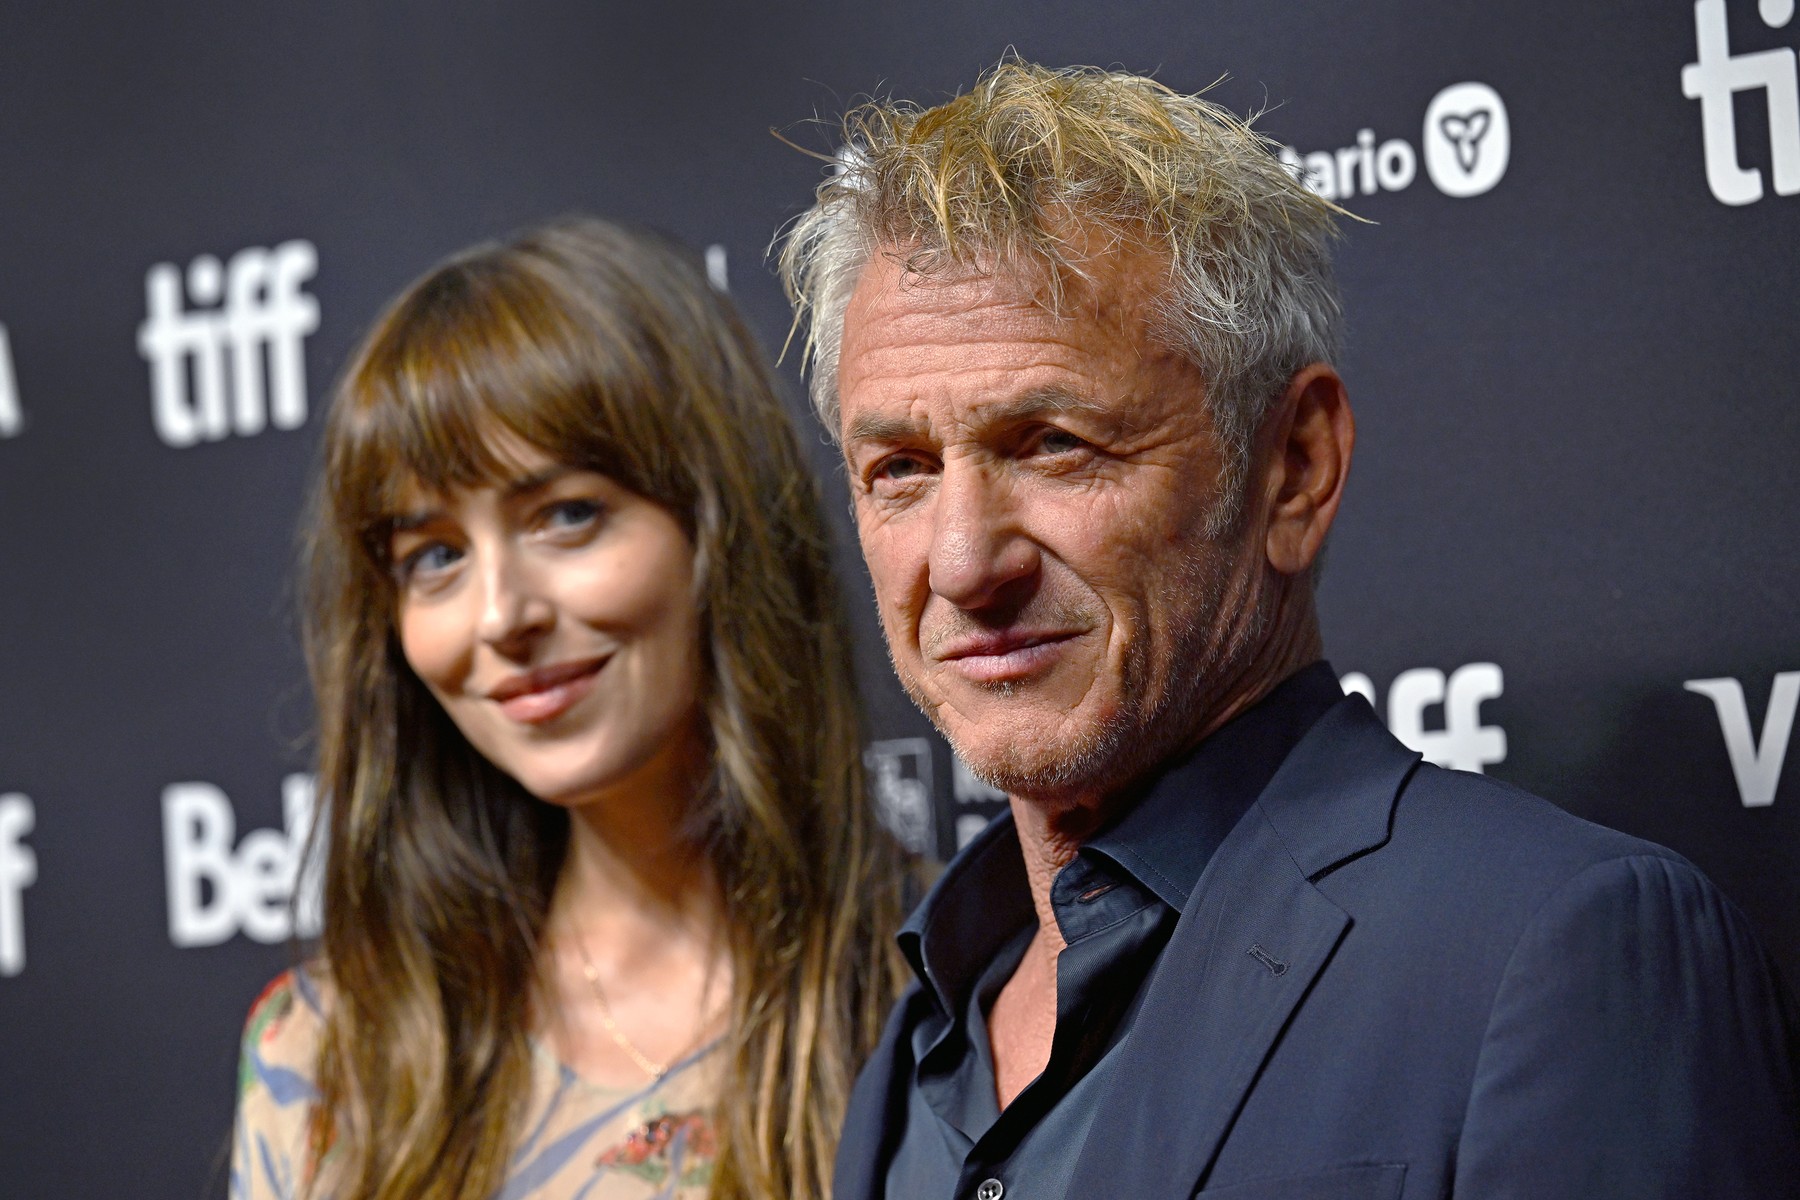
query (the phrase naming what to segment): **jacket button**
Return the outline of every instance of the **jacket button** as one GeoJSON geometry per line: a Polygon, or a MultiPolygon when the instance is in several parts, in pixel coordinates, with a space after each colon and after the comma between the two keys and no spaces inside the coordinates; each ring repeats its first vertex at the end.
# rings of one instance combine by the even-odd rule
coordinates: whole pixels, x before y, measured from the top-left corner
{"type": "Polygon", "coordinates": [[[995,1178],[990,1178],[980,1183],[975,1192],[976,1200],[1001,1200],[1005,1190],[1001,1181],[995,1178]]]}

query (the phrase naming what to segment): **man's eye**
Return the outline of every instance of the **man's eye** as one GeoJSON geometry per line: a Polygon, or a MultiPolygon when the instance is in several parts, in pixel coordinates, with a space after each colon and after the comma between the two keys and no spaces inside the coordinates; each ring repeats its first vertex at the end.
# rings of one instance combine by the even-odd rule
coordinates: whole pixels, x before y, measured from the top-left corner
{"type": "Polygon", "coordinates": [[[898,482],[925,473],[929,467],[921,458],[905,455],[896,455],[885,459],[877,465],[871,474],[871,482],[898,482]]]}
{"type": "Polygon", "coordinates": [[[1038,446],[1043,452],[1051,454],[1060,454],[1082,449],[1087,445],[1086,440],[1064,430],[1052,429],[1045,432],[1039,440],[1038,446]]]}

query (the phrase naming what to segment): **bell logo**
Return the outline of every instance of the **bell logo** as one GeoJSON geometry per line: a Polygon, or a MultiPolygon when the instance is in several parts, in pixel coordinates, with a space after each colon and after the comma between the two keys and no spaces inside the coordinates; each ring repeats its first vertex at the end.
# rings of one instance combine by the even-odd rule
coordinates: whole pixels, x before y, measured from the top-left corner
{"type": "Polygon", "coordinates": [[[23,430],[24,420],[18,397],[8,334],[5,326],[0,324],[0,439],[15,437],[23,430]]]}
{"type": "Polygon", "coordinates": [[[173,263],[151,266],[146,278],[148,315],[139,332],[138,349],[151,365],[153,425],[164,444],[179,448],[228,437],[256,435],[269,426],[289,430],[303,425],[307,416],[303,339],[318,328],[319,310],[316,300],[300,288],[316,272],[317,252],[309,242],[295,240],[270,249],[253,247],[238,252],[224,266],[212,254],[194,258],[186,272],[186,295],[198,308],[184,309],[181,273],[173,263]]]}
{"type": "Polygon", "coordinates": [[[31,848],[23,844],[23,837],[33,829],[34,812],[30,799],[20,794],[0,795],[0,977],[16,976],[23,971],[25,964],[23,905],[23,891],[35,882],[37,870],[36,858],[31,848]]]}
{"type": "Polygon", "coordinates": [[[1736,678],[1689,680],[1683,685],[1686,690],[1709,697],[1715,706],[1742,804],[1746,807],[1765,807],[1773,804],[1800,700],[1800,671],[1778,673],[1774,679],[1759,741],[1753,738],[1744,689],[1736,678]]]}
{"type": "MultiPolygon", "coordinates": [[[[1479,773],[1487,766],[1505,761],[1508,743],[1503,728],[1481,724],[1480,704],[1503,695],[1503,673],[1494,663],[1470,663],[1448,675],[1433,668],[1416,668],[1400,673],[1389,688],[1386,719],[1391,733],[1402,743],[1436,765],[1479,773]],[[1425,728],[1426,709],[1442,704],[1443,722],[1442,729],[1425,728]]],[[[1346,694],[1361,694],[1372,706],[1376,705],[1375,689],[1368,675],[1350,672],[1339,681],[1346,694]]]]}
{"type": "MultiPolygon", "coordinates": [[[[1700,101],[1705,172],[1709,189],[1719,202],[1737,207],[1761,199],[1764,193],[1762,172],[1742,166],[1739,160],[1733,97],[1737,92],[1763,90],[1766,95],[1773,181],[1776,194],[1785,196],[1800,192],[1800,79],[1794,50],[1787,47],[1733,55],[1730,50],[1724,0],[1697,0],[1694,7],[1698,61],[1684,66],[1680,77],[1684,96],[1700,101]]],[[[1794,18],[1795,0],[1760,0],[1757,11],[1769,28],[1783,28],[1794,18]]]]}
{"type": "Polygon", "coordinates": [[[1469,197],[1490,191],[1505,174],[1510,156],[1510,128],[1505,104],[1494,88],[1479,82],[1462,82],[1439,91],[1426,110],[1423,131],[1423,157],[1428,175],[1439,190],[1452,197],[1469,197]]]}
{"type": "Polygon", "coordinates": [[[277,943],[293,935],[313,936],[321,929],[319,879],[315,869],[300,873],[314,818],[314,785],[310,775],[296,774],[283,779],[284,830],[251,830],[235,845],[235,814],[228,797],[216,786],[203,782],[177,783],[164,789],[162,797],[169,932],[175,947],[207,946],[224,942],[240,931],[257,942],[277,943]],[[289,905],[296,888],[301,889],[298,904],[289,905]]]}

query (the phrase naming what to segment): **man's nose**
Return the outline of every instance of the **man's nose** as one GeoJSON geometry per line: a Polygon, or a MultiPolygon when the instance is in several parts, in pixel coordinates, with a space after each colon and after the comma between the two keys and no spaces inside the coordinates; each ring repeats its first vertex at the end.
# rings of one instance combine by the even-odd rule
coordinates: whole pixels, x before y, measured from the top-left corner
{"type": "Polygon", "coordinates": [[[539,586],[529,567],[513,549],[503,544],[481,555],[480,576],[481,607],[476,632],[481,641],[507,658],[520,659],[528,657],[531,644],[554,624],[554,608],[539,586]]]}
{"type": "Polygon", "coordinates": [[[948,465],[939,481],[929,568],[929,584],[932,592],[962,609],[979,609],[1000,600],[1011,584],[1035,575],[1040,566],[1039,549],[1018,525],[1006,481],[977,465],[948,465]]]}

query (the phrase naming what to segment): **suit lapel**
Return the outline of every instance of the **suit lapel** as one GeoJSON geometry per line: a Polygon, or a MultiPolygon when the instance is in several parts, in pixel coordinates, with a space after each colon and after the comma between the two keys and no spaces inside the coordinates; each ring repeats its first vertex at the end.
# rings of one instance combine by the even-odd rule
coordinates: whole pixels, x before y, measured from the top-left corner
{"type": "Polygon", "coordinates": [[[1419,759],[1391,739],[1361,699],[1348,698],[1321,717],[1208,863],[1158,964],[1071,1178],[1068,1195],[1188,1196],[1205,1177],[1271,1050],[1353,921],[1311,882],[1330,868],[1385,841],[1396,792],[1419,759]]]}

